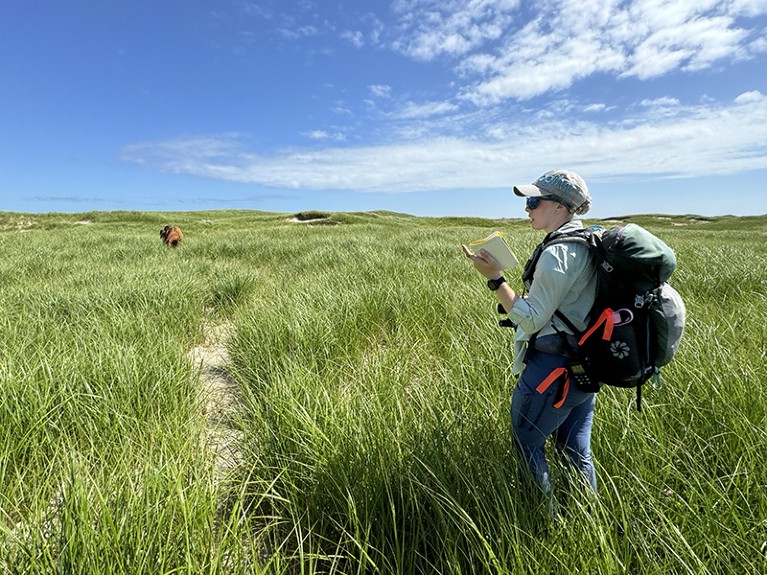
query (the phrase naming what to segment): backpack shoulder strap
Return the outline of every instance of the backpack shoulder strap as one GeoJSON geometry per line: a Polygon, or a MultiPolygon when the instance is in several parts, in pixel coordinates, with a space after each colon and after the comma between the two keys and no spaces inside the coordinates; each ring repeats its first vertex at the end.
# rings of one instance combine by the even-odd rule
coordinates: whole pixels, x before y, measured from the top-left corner
{"type": "Polygon", "coordinates": [[[530,285],[534,276],[536,266],[544,250],[549,246],[567,242],[574,242],[587,245],[592,251],[601,247],[595,240],[599,233],[599,228],[590,227],[560,233],[554,232],[549,233],[539,245],[535,249],[525,266],[522,277],[522,281],[526,287],[530,285]]]}
{"type": "MultiPolygon", "coordinates": [[[[586,228],[578,229],[569,232],[559,233],[553,232],[545,237],[543,241],[536,248],[533,254],[526,264],[522,278],[525,286],[529,286],[532,281],[534,275],[535,269],[543,251],[547,246],[568,242],[574,242],[583,244],[587,246],[592,254],[596,254],[598,259],[603,260],[603,248],[599,239],[603,230],[601,227],[590,227],[586,228]]],[[[578,336],[580,332],[569,319],[562,312],[557,309],[554,314],[575,335],[578,336]]],[[[537,337],[538,331],[530,337],[531,344],[537,337]]],[[[565,333],[560,333],[565,340],[566,338],[565,333]]]]}
{"type": "Polygon", "coordinates": [[[578,330],[572,322],[558,309],[554,311],[554,315],[558,318],[572,331],[573,335],[580,337],[581,334],[581,330],[578,330]]]}

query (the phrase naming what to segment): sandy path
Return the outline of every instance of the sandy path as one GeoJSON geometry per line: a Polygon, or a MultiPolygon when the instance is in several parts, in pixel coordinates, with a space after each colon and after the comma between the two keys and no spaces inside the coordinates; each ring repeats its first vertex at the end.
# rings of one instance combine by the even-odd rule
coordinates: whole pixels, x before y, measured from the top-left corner
{"type": "Polygon", "coordinates": [[[191,349],[189,353],[192,362],[199,375],[199,403],[206,420],[204,443],[214,459],[216,472],[221,479],[242,460],[239,445],[242,435],[234,423],[239,407],[236,388],[228,367],[230,359],[226,346],[232,327],[226,323],[206,329],[206,340],[201,344],[191,349]]]}

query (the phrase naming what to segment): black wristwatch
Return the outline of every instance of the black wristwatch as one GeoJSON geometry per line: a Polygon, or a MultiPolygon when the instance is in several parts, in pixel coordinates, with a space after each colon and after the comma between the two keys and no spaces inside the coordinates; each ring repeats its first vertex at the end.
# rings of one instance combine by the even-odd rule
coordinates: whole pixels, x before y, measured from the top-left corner
{"type": "Polygon", "coordinates": [[[501,276],[497,279],[491,279],[487,281],[487,285],[490,290],[492,291],[496,291],[502,284],[506,282],[506,279],[502,276],[501,276]]]}

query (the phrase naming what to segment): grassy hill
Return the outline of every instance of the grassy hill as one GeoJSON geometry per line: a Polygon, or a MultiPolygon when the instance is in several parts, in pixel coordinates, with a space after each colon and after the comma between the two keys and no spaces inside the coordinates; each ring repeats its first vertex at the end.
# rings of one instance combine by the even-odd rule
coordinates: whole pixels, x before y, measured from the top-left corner
{"type": "MultiPolygon", "coordinates": [[[[509,430],[511,331],[498,328],[493,299],[459,247],[500,228],[523,261],[542,237],[523,219],[424,218],[389,212],[306,212],[298,214],[224,210],[203,212],[0,213],[0,573],[479,573],[720,574],[767,573],[767,403],[761,391],[767,378],[767,217],[632,216],[585,223],[637,222],[660,236],[676,251],[679,266],[671,281],[687,302],[688,322],[679,355],[663,372],[663,388],[645,391],[643,412],[635,412],[632,392],[607,389],[598,396],[593,448],[600,480],[599,499],[591,501],[579,490],[557,495],[565,504],[557,524],[525,502],[509,430]],[[179,249],[164,248],[158,232],[166,223],[180,226],[186,235],[179,249]]],[[[515,268],[505,275],[518,288],[522,270],[515,268]]],[[[555,484],[561,485],[565,468],[555,467],[555,484]]]]}

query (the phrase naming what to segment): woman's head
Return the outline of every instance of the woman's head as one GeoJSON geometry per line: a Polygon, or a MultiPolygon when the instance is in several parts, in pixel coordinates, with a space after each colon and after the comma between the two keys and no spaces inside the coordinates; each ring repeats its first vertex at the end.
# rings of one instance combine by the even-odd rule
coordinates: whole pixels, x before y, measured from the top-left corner
{"type": "Polygon", "coordinates": [[[568,170],[553,170],[548,172],[529,185],[514,186],[514,193],[519,196],[555,201],[562,205],[573,215],[583,215],[587,213],[591,204],[591,198],[585,181],[577,174],[568,170]]]}

